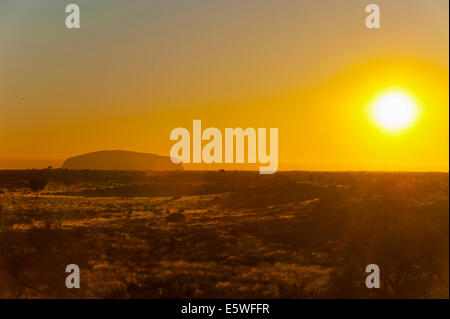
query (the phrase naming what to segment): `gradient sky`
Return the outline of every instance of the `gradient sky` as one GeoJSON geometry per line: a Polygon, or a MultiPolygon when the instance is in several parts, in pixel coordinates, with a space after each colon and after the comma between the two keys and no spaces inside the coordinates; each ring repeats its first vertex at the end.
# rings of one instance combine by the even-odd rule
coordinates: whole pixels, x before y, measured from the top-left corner
{"type": "Polygon", "coordinates": [[[387,0],[383,1],[265,0],[156,0],[152,1],[74,0],[81,8],[81,30],[69,30],[64,26],[66,1],[0,0],[0,158],[35,159],[61,159],[78,154],[105,149],[123,149],[167,155],[173,143],[168,139],[171,129],[181,126],[192,130],[192,119],[201,119],[204,127],[279,127],[279,163],[296,164],[296,168],[327,170],[449,170],[448,80],[449,36],[448,0],[387,0]],[[378,93],[392,86],[411,92],[423,109],[423,116],[415,126],[394,137],[378,129],[365,117],[364,106],[378,93]],[[381,30],[370,30],[364,26],[365,6],[373,2],[381,6],[381,30]]]}

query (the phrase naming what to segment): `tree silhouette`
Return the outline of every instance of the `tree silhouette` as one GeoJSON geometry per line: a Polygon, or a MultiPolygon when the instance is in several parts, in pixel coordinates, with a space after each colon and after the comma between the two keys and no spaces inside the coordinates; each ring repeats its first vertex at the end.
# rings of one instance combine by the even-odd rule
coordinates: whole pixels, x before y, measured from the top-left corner
{"type": "Polygon", "coordinates": [[[36,200],[38,197],[39,191],[43,190],[46,186],[48,182],[47,181],[45,178],[37,177],[33,177],[35,178],[31,178],[28,182],[28,186],[30,189],[32,191],[36,193],[36,200]]]}

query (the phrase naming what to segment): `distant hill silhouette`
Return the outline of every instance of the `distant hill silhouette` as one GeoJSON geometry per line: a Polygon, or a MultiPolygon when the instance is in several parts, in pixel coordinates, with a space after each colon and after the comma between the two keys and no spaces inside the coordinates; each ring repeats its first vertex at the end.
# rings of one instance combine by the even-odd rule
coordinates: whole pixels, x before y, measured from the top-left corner
{"type": "Polygon", "coordinates": [[[173,164],[169,156],[163,156],[147,153],[141,153],[129,151],[115,150],[111,151],[99,151],[85,154],[69,158],[64,161],[62,168],[71,169],[81,169],[104,170],[183,170],[182,164],[173,164]]]}

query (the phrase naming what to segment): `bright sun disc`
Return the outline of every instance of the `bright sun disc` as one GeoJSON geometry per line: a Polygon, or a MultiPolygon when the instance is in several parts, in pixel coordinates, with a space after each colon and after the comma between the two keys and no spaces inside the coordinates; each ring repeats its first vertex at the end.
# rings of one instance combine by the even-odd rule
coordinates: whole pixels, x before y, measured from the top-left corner
{"type": "Polygon", "coordinates": [[[383,128],[389,131],[396,132],[401,130],[411,125],[414,121],[418,112],[416,104],[411,97],[404,93],[400,92],[391,92],[381,95],[373,104],[371,110],[372,116],[376,123],[383,128]]]}

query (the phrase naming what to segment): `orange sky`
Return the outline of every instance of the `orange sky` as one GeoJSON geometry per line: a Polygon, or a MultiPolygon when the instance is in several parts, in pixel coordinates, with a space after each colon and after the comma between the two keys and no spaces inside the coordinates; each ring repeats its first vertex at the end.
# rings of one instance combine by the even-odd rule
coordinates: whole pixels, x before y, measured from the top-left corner
{"type": "Polygon", "coordinates": [[[0,2],[0,159],[61,159],[78,154],[105,149],[123,149],[167,155],[173,143],[168,139],[171,129],[181,126],[192,130],[192,120],[201,119],[203,127],[279,127],[279,167],[287,164],[298,169],[341,170],[449,170],[448,78],[449,74],[448,0],[413,0],[377,1],[381,8],[381,29],[367,30],[364,25],[366,1],[285,1],[182,0],[152,1],[75,1],[81,7],[81,30],[65,29],[64,2],[8,0],[0,2]],[[423,110],[423,115],[413,127],[394,137],[373,126],[364,113],[365,106],[377,93],[391,87],[398,87],[412,93],[423,110]]]}

